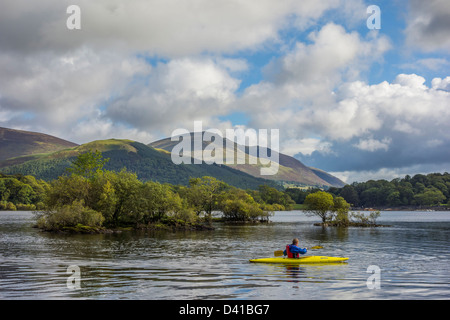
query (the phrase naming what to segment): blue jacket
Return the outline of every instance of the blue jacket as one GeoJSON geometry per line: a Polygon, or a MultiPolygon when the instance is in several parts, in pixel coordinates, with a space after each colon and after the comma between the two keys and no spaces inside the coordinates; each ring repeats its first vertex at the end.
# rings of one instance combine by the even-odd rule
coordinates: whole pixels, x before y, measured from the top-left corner
{"type": "MultiPolygon", "coordinates": [[[[295,245],[291,244],[290,246],[289,244],[289,250],[294,254],[303,254],[307,253],[307,249],[305,248],[303,248],[303,249],[295,245]]],[[[286,257],[287,254],[287,252],[285,249],[283,253],[286,257]]]]}

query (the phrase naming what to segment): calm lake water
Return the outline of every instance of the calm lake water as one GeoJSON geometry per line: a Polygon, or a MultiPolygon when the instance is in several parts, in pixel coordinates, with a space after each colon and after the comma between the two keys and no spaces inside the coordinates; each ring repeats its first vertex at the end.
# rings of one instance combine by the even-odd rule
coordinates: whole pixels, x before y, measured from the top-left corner
{"type": "Polygon", "coordinates": [[[392,225],[385,228],[353,228],[343,229],[314,227],[313,223],[319,220],[314,217],[307,217],[302,211],[276,212],[270,225],[234,226],[218,225],[215,231],[187,232],[124,232],[120,234],[88,235],[61,235],[46,233],[33,228],[33,216],[31,212],[0,212],[0,299],[149,299],[153,300],[212,299],[274,300],[301,299],[450,299],[450,212],[383,212],[377,222],[392,225]],[[310,250],[307,254],[349,257],[348,263],[332,265],[301,265],[297,267],[249,263],[249,259],[273,256],[274,250],[280,250],[295,237],[299,237],[301,246],[311,247],[319,244],[325,248],[318,250],[310,250]],[[68,266],[79,266],[81,289],[68,288],[67,281],[72,274],[67,273],[68,266]],[[380,267],[380,288],[369,289],[367,281],[374,273],[368,273],[368,266],[380,267]]]}

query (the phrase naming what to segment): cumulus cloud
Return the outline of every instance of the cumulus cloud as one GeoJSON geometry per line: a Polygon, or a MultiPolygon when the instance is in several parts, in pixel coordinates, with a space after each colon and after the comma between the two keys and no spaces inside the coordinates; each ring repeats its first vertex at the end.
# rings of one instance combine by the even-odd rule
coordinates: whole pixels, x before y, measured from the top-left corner
{"type": "Polygon", "coordinates": [[[283,141],[281,152],[288,155],[293,156],[299,152],[305,155],[311,155],[315,151],[319,151],[324,154],[330,152],[331,143],[322,141],[321,139],[313,138],[304,138],[302,139],[290,139],[283,141]]]}
{"type": "Polygon", "coordinates": [[[432,85],[433,89],[446,91],[449,92],[450,92],[450,76],[444,79],[438,78],[434,78],[432,81],[432,85]]]}
{"type": "Polygon", "coordinates": [[[343,83],[359,78],[360,73],[367,69],[373,61],[378,60],[390,47],[389,41],[383,36],[367,39],[363,39],[355,32],[346,32],[344,28],[333,23],[329,23],[318,31],[310,34],[309,38],[313,43],[307,44],[299,41],[292,50],[267,66],[265,80],[246,89],[242,98],[238,103],[254,113],[251,124],[257,127],[268,127],[282,124],[287,138],[303,138],[309,134],[319,131],[322,138],[338,138],[347,139],[364,131],[368,128],[379,128],[380,124],[376,118],[371,107],[362,109],[358,108],[358,103],[351,98],[339,97],[347,88],[339,89],[343,83]]]}
{"type": "MultiPolygon", "coordinates": [[[[359,81],[345,84],[339,94],[345,101],[349,100],[353,101],[353,115],[368,109],[372,112],[369,118],[378,125],[374,126],[369,122],[363,123],[358,134],[353,135],[342,141],[335,139],[332,143],[332,153],[323,154],[319,151],[315,151],[309,155],[296,155],[302,160],[314,166],[335,172],[364,171],[377,171],[388,168],[407,168],[425,164],[440,165],[447,164],[450,157],[450,138],[448,134],[448,123],[450,119],[450,111],[448,107],[450,100],[450,92],[440,88],[446,86],[447,80],[438,78],[433,79],[431,88],[425,85],[425,79],[414,74],[400,74],[393,83],[383,82],[379,84],[369,85],[359,81]]],[[[337,116],[334,121],[340,121],[337,116]]]]}
{"type": "MultiPolygon", "coordinates": [[[[185,59],[174,59],[167,63],[158,64],[147,76],[131,85],[118,97],[109,104],[105,116],[114,121],[125,123],[139,129],[149,131],[158,129],[168,135],[174,129],[187,123],[192,124],[194,120],[203,120],[206,125],[211,125],[210,120],[229,112],[235,99],[235,92],[239,85],[240,81],[230,75],[225,68],[221,67],[209,59],[185,59]]],[[[232,61],[228,60],[227,65],[234,65],[232,61]]]]}
{"type": "Polygon", "coordinates": [[[138,76],[148,69],[148,65],[141,60],[134,57],[125,58],[108,52],[94,52],[86,48],[82,48],[63,55],[58,55],[48,52],[36,55],[26,56],[21,60],[0,52],[0,70],[4,71],[0,77],[0,107],[3,112],[19,112],[26,113],[24,117],[5,119],[6,124],[11,123],[17,126],[23,127],[27,124],[33,124],[35,128],[53,134],[67,133],[79,120],[95,117],[100,107],[110,99],[111,94],[119,92],[134,78],[138,76]]]}

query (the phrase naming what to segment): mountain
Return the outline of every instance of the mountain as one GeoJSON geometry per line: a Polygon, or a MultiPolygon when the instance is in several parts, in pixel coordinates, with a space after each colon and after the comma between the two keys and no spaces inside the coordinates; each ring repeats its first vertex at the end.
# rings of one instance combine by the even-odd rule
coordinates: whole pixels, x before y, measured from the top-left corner
{"type": "Polygon", "coordinates": [[[27,156],[37,154],[54,152],[60,150],[77,146],[77,144],[52,136],[40,133],[17,130],[0,127],[0,162],[9,159],[22,156],[27,156]]]}
{"type": "Polygon", "coordinates": [[[193,165],[182,164],[178,165],[174,164],[169,153],[158,151],[151,147],[141,143],[129,140],[110,139],[96,141],[51,153],[28,155],[0,162],[0,171],[7,174],[28,174],[47,181],[55,179],[64,173],[78,155],[90,150],[102,152],[103,157],[110,159],[104,168],[108,170],[120,170],[126,167],[128,171],[136,173],[139,179],[156,181],[166,183],[187,185],[191,177],[211,176],[234,186],[245,189],[255,189],[264,184],[276,187],[280,187],[272,181],[257,178],[226,166],[201,164],[193,165]]]}
{"type": "MultiPolygon", "coordinates": [[[[263,178],[283,183],[292,183],[306,186],[329,187],[342,187],[346,184],[339,179],[319,169],[311,168],[306,166],[298,160],[290,156],[280,153],[278,155],[279,168],[277,173],[273,175],[261,175],[261,164],[260,160],[262,157],[257,151],[256,156],[256,160],[250,153],[250,148],[242,146],[223,138],[221,141],[203,141],[201,147],[203,151],[207,145],[213,144],[217,151],[223,153],[223,159],[226,159],[227,147],[231,145],[234,150],[232,150],[246,159],[245,164],[237,164],[235,160],[230,163],[224,161],[224,165],[248,174],[258,178],[263,178]],[[250,164],[252,159],[257,164],[250,164]]],[[[175,146],[181,142],[177,141],[171,141],[171,138],[166,138],[154,142],[148,145],[157,149],[170,153],[175,146]]],[[[193,133],[191,133],[191,151],[195,151],[195,146],[193,140],[193,133]]],[[[275,157],[274,151],[269,151],[268,153],[275,157]]]]}
{"type": "MultiPolygon", "coordinates": [[[[250,154],[250,149],[233,142],[229,143],[235,151],[246,158],[246,164],[226,163],[222,165],[214,164],[174,164],[171,158],[171,150],[179,143],[168,138],[157,141],[147,145],[131,140],[121,140],[115,139],[95,141],[80,145],[45,134],[10,129],[0,128],[0,171],[9,174],[29,174],[48,181],[56,178],[64,173],[66,169],[78,155],[90,150],[102,152],[103,157],[111,159],[104,168],[110,170],[120,170],[124,168],[136,173],[140,179],[187,185],[190,177],[212,176],[229,184],[237,187],[254,189],[263,183],[278,188],[284,183],[290,183],[306,186],[331,187],[329,186],[341,187],[345,185],[341,180],[321,170],[308,167],[296,159],[281,153],[278,154],[279,162],[278,172],[274,175],[261,175],[260,171],[263,166],[260,161],[263,157],[257,152],[256,158],[250,154]],[[256,164],[248,164],[250,159],[255,160],[256,164]]],[[[226,139],[217,142],[217,146],[226,145],[226,139]]],[[[202,150],[212,142],[202,142],[202,150]]],[[[224,148],[223,152],[225,160],[226,151],[231,151],[224,148]]],[[[192,138],[192,150],[194,146],[192,138]]],[[[271,151],[272,156],[276,154],[271,151]]]]}

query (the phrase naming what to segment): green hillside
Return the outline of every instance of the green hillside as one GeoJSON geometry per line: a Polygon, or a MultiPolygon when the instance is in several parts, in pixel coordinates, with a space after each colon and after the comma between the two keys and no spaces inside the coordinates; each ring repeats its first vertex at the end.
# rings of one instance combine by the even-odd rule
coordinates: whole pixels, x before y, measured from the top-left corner
{"type": "MultiPolygon", "coordinates": [[[[274,175],[268,175],[264,176],[260,174],[261,165],[258,157],[257,164],[250,164],[249,157],[249,148],[238,147],[238,143],[233,143],[234,151],[239,150],[237,149],[245,150],[246,164],[224,163],[229,167],[248,174],[257,178],[262,178],[272,180],[279,183],[290,183],[307,186],[328,187],[341,187],[345,185],[341,180],[323,171],[307,167],[297,159],[281,153],[278,154],[279,162],[278,172],[274,175]]],[[[172,141],[169,137],[149,144],[149,146],[171,152],[174,146],[178,144],[178,141],[172,141]]],[[[223,138],[223,141],[213,142],[218,150],[223,147],[224,156],[226,152],[227,140],[223,138]]],[[[193,135],[191,132],[191,150],[194,150],[193,135]]],[[[203,142],[202,149],[203,149],[212,142],[203,142]]]]}
{"type": "MultiPolygon", "coordinates": [[[[80,145],[44,134],[10,129],[0,128],[0,172],[11,174],[19,174],[32,175],[39,179],[52,180],[63,174],[65,170],[78,155],[85,152],[98,150],[102,152],[104,157],[111,159],[105,168],[111,170],[120,170],[124,168],[137,174],[140,179],[186,185],[191,177],[212,176],[229,184],[241,188],[256,188],[263,183],[278,187],[284,184],[323,187],[341,187],[346,184],[337,178],[327,173],[317,169],[309,168],[295,158],[279,153],[279,166],[277,174],[264,176],[260,174],[261,165],[257,157],[258,165],[226,163],[224,165],[188,164],[175,165],[172,161],[170,155],[171,150],[178,143],[172,141],[168,138],[154,142],[148,145],[129,140],[119,140],[115,139],[95,141],[86,144],[80,145]]],[[[251,157],[247,146],[243,151],[247,160],[251,157]]],[[[211,142],[203,142],[202,148],[206,147],[211,142]]],[[[242,149],[235,142],[234,150],[242,149]]]]}
{"type": "Polygon", "coordinates": [[[102,152],[104,158],[110,158],[109,162],[105,165],[105,169],[118,171],[124,168],[137,174],[138,178],[142,180],[151,180],[166,183],[187,185],[191,177],[212,176],[233,186],[245,189],[255,189],[260,185],[264,184],[276,186],[274,182],[254,177],[226,166],[201,164],[195,165],[175,165],[167,152],[162,152],[141,143],[129,140],[111,139],[107,140],[95,141],[75,147],[51,153],[28,156],[16,158],[13,161],[9,160],[0,164],[0,170],[6,174],[22,174],[33,175],[38,179],[42,179],[47,181],[52,180],[63,174],[77,156],[89,150],[102,152]]]}

